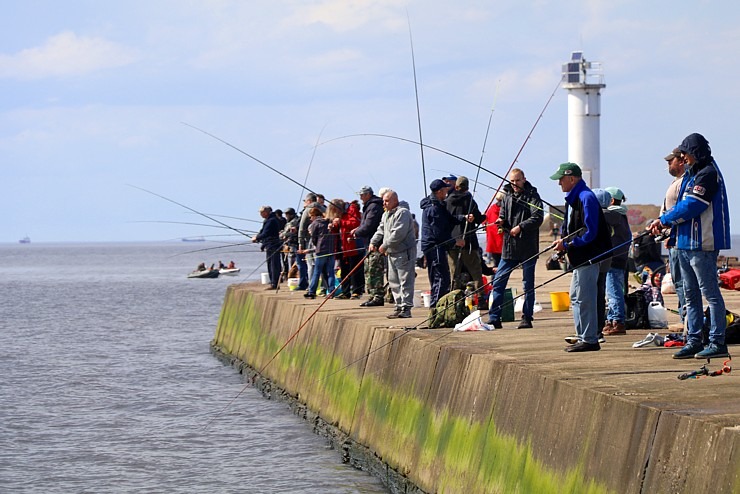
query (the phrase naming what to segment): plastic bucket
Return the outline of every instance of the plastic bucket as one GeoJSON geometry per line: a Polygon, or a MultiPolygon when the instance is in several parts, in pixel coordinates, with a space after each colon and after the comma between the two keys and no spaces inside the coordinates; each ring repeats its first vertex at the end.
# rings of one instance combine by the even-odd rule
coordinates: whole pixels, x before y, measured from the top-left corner
{"type": "Polygon", "coordinates": [[[421,294],[423,307],[430,307],[431,297],[431,293],[429,292],[422,292],[421,294]]]}
{"type": "Polygon", "coordinates": [[[300,279],[298,278],[288,278],[287,283],[290,291],[294,291],[298,289],[300,279]]]}
{"type": "Polygon", "coordinates": [[[270,282],[270,280],[269,273],[261,273],[261,283],[264,284],[269,284],[270,282]]]}
{"type": "Polygon", "coordinates": [[[551,292],[550,296],[553,312],[569,311],[570,307],[570,300],[568,292],[551,292]]]}

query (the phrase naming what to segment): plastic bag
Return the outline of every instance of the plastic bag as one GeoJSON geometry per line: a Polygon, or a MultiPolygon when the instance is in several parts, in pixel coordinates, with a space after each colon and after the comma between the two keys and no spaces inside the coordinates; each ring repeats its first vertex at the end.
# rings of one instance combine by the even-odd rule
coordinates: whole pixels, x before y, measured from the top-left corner
{"type": "Polygon", "coordinates": [[[480,310],[476,310],[471,313],[460,323],[455,325],[454,331],[484,331],[493,330],[492,326],[489,325],[483,322],[480,316],[480,310]]]}
{"type": "Polygon", "coordinates": [[[672,280],[671,273],[667,273],[663,278],[661,284],[661,292],[663,295],[670,294],[675,294],[676,292],[674,284],[672,280]]]}

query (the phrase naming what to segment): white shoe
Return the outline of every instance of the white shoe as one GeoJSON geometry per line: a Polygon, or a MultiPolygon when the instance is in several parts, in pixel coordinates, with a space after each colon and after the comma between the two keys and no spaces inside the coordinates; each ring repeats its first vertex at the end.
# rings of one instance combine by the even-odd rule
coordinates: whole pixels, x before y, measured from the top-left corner
{"type": "Polygon", "coordinates": [[[653,344],[657,346],[662,346],[663,342],[663,338],[657,333],[649,333],[644,339],[637,342],[633,343],[632,348],[639,348],[653,344]],[[660,344],[656,340],[659,338],[660,344]]]}

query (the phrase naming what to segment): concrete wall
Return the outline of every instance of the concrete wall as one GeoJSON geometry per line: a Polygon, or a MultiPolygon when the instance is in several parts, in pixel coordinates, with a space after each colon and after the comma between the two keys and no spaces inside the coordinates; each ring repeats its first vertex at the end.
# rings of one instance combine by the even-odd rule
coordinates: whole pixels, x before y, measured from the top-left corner
{"type": "Polygon", "coordinates": [[[389,329],[379,321],[374,324],[353,311],[326,305],[298,332],[300,324],[316,310],[316,302],[308,303],[279,295],[253,292],[247,285],[232,285],[228,290],[212,347],[249,365],[324,420],[373,453],[399,475],[425,492],[480,493],[740,492],[740,434],[732,430],[681,415],[668,415],[659,408],[628,400],[611,389],[590,389],[587,382],[548,372],[547,366],[524,363],[503,353],[457,345],[443,337],[445,331],[427,332],[389,329]]]}

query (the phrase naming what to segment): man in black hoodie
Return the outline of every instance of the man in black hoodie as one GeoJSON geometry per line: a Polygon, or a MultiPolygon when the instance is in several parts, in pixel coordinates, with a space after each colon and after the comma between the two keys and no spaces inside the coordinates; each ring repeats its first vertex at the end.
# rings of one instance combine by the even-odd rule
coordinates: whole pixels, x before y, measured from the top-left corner
{"type": "MultiPolygon", "coordinates": [[[[383,216],[383,204],[382,199],[374,194],[372,188],[364,185],[359,192],[360,199],[364,202],[360,226],[350,232],[355,239],[362,242],[363,247],[369,247],[370,240],[376,232],[383,216]]],[[[376,250],[369,252],[364,261],[365,287],[370,299],[360,304],[363,307],[384,306],[384,269],[386,257],[376,250]]]]}
{"type": "Polygon", "coordinates": [[[539,229],[543,222],[543,208],[541,199],[536,189],[527,180],[522,170],[515,168],[509,172],[509,182],[503,188],[504,195],[497,223],[504,233],[502,256],[492,285],[493,295],[492,305],[489,314],[489,324],[501,329],[501,316],[505,290],[512,270],[521,264],[523,275],[524,302],[521,321],[518,328],[532,328],[533,313],[535,298],[534,287],[535,277],[536,255],[539,250],[539,229]]]}
{"type": "Polygon", "coordinates": [[[263,206],[258,210],[263,220],[263,225],[260,231],[252,240],[252,242],[260,242],[262,245],[261,249],[265,251],[270,281],[270,285],[267,289],[276,290],[280,281],[281,269],[281,261],[280,250],[282,243],[279,238],[280,228],[280,222],[270,206],[263,206]]]}
{"type": "Polygon", "coordinates": [[[454,216],[447,209],[445,202],[449,189],[448,185],[442,180],[436,179],[430,183],[431,194],[421,200],[422,218],[421,246],[422,252],[426,259],[429,281],[431,286],[430,295],[430,307],[434,308],[441,297],[449,292],[450,286],[450,272],[447,257],[447,252],[452,245],[452,230],[454,226],[464,221],[464,216],[454,216]]]}
{"type": "MultiPolygon", "coordinates": [[[[481,288],[482,272],[480,248],[477,236],[477,227],[487,219],[480,211],[477,204],[468,190],[470,185],[467,177],[459,176],[456,181],[455,190],[448,195],[446,202],[448,211],[455,216],[466,216],[473,214],[473,221],[453,227],[452,235],[454,242],[448,253],[448,259],[452,280],[452,289],[465,289],[465,284],[461,275],[464,267],[468,272],[477,292],[481,288]]],[[[478,307],[482,309],[486,307],[486,303],[482,295],[479,299],[478,307]]]]}

